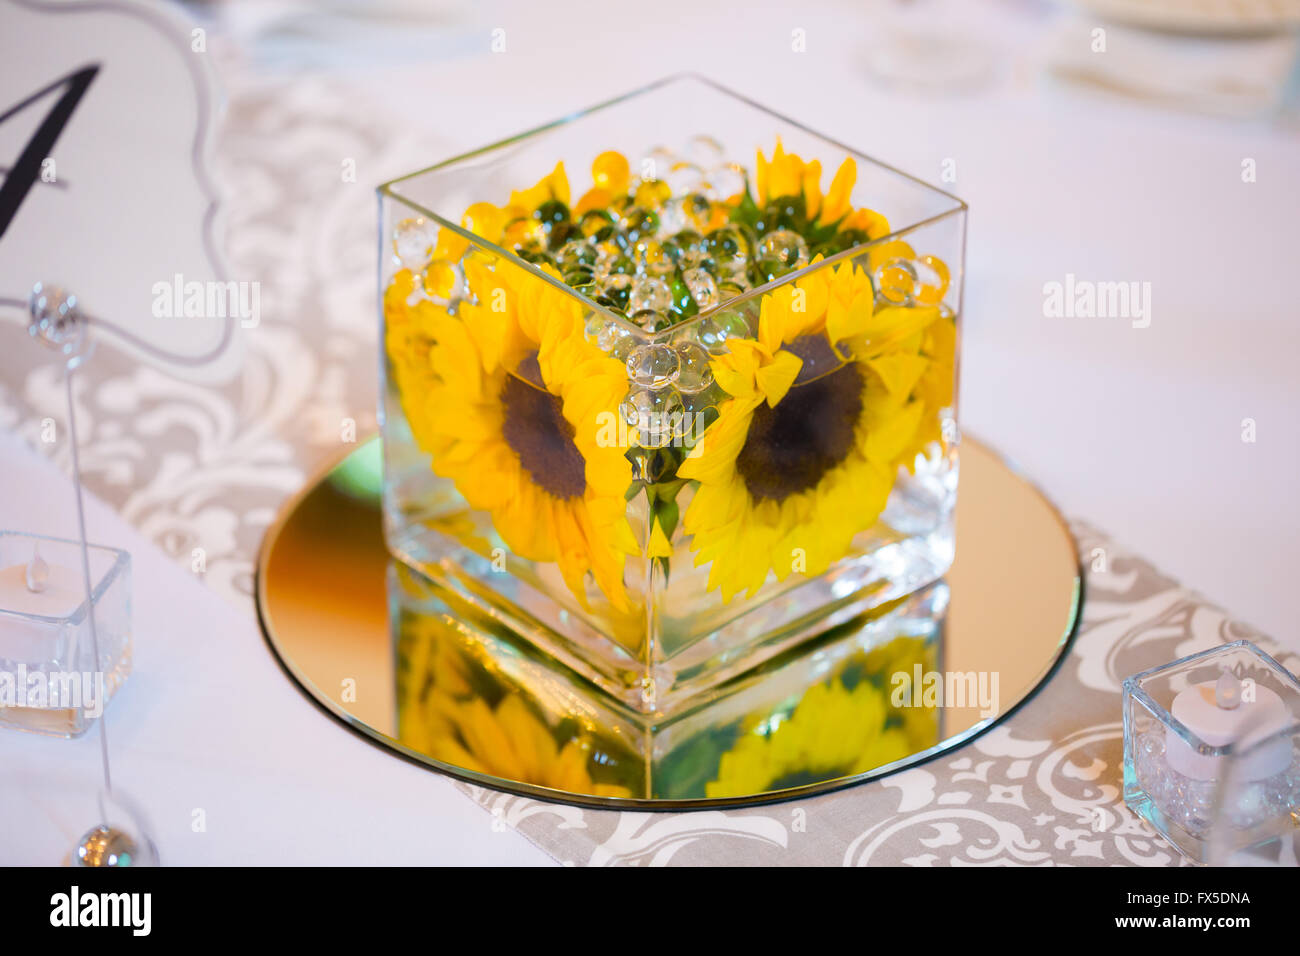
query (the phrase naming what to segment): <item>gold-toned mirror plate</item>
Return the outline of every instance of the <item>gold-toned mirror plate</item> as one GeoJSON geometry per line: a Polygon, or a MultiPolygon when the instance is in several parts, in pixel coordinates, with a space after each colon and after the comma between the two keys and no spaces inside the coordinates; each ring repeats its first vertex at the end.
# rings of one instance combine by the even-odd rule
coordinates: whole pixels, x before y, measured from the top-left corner
{"type": "Polygon", "coordinates": [[[1059,515],[1034,488],[982,445],[967,439],[962,446],[956,561],[945,580],[835,630],[731,682],[680,713],[658,721],[636,714],[404,566],[391,561],[382,541],[378,441],[355,450],[288,505],[266,540],[259,563],[257,601],[266,638],[288,674],[323,708],[353,729],[403,756],[470,782],[537,797],[596,806],[664,809],[753,804],[808,795],[892,773],[958,745],[1006,716],[1048,677],[1074,634],[1082,587],[1073,540],[1059,515]]]}

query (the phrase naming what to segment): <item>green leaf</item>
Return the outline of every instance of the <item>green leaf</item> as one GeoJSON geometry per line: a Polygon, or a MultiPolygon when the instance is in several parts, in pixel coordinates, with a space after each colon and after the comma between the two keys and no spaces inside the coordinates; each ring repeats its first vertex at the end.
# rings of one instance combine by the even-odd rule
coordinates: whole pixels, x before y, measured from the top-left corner
{"type": "Polygon", "coordinates": [[[660,503],[656,508],[656,517],[662,530],[667,538],[671,539],[679,520],[679,508],[675,500],[669,499],[660,503]]]}
{"type": "Polygon", "coordinates": [[[752,230],[761,217],[762,213],[749,190],[748,183],[740,203],[732,209],[730,216],[731,220],[749,226],[752,230]]]}
{"type": "Polygon", "coordinates": [[[735,746],[741,731],[740,721],[708,730],[685,742],[663,760],[662,772],[656,774],[657,778],[665,781],[664,789],[654,795],[668,799],[687,799],[704,797],[707,783],[716,778],[722,756],[735,746]]]}

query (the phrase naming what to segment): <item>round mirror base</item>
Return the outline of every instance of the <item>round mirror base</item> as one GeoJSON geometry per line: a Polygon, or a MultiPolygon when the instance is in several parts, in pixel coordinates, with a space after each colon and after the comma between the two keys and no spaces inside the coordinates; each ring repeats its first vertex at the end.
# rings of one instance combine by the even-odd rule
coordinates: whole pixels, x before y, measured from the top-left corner
{"type": "Polygon", "coordinates": [[[288,676],[327,713],[394,754],[476,785],[543,799],[603,808],[684,809],[753,805],[808,796],[895,773],[960,745],[1002,720],[1048,680],[1073,638],[1083,595],[1075,544],[1061,516],[1037,490],[989,449],[967,438],[962,441],[955,563],[943,580],[828,632],[696,698],[665,718],[637,714],[419,574],[391,559],[382,541],[377,440],[363,445],[325,471],[287,505],[265,539],[258,566],[257,605],[266,640],[288,676]]]}

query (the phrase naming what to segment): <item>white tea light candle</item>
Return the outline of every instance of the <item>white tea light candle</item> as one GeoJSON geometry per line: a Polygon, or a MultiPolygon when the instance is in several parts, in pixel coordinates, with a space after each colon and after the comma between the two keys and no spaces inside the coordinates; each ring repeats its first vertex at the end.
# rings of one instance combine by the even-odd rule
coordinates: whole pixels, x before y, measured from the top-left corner
{"type": "MultiPolygon", "coordinates": [[[[1221,747],[1246,740],[1261,741],[1291,725],[1291,716],[1280,696],[1270,688],[1252,683],[1245,684],[1226,672],[1218,681],[1195,684],[1177,694],[1170,709],[1172,716],[1203,742],[1213,747],[1221,747]]],[[[1165,727],[1166,757],[1169,766],[1190,779],[1204,781],[1217,779],[1223,757],[1201,754],[1171,727],[1165,727]]],[[[1263,780],[1288,768],[1291,756],[1290,740],[1280,739],[1275,746],[1267,746],[1250,755],[1243,766],[1244,780],[1263,780]]]]}
{"type": "Polygon", "coordinates": [[[98,630],[99,655],[94,654],[80,542],[0,530],[0,726],[63,736],[77,736],[85,731],[129,674],[131,663],[130,618],[130,558],[124,551],[92,545],[88,550],[94,621],[98,630]],[[95,695],[64,696],[63,688],[97,687],[95,695]],[[49,688],[60,688],[58,700],[49,688]]]}
{"type": "Polygon", "coordinates": [[[31,618],[65,619],[74,614],[84,603],[84,588],[80,574],[67,567],[49,564],[34,550],[28,563],[0,567],[0,610],[12,613],[0,614],[0,660],[38,663],[48,658],[48,627],[34,622],[31,618]]]}
{"type": "Polygon", "coordinates": [[[49,565],[37,552],[27,564],[0,568],[0,608],[21,614],[60,618],[71,615],[84,601],[84,589],[80,573],[59,565],[49,565]]]}

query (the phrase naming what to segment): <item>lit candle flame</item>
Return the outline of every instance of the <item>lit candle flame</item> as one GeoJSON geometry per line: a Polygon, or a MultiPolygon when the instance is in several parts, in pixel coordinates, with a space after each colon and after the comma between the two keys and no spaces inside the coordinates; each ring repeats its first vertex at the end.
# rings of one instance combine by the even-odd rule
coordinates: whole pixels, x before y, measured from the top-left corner
{"type": "Polygon", "coordinates": [[[46,561],[40,556],[38,551],[34,550],[33,556],[26,566],[25,573],[26,586],[29,591],[35,593],[43,592],[47,587],[49,576],[49,567],[46,561]]]}
{"type": "Polygon", "coordinates": [[[1241,702],[1242,697],[1241,682],[1232,674],[1225,671],[1218,679],[1215,685],[1215,703],[1220,709],[1234,710],[1241,702]]]}

